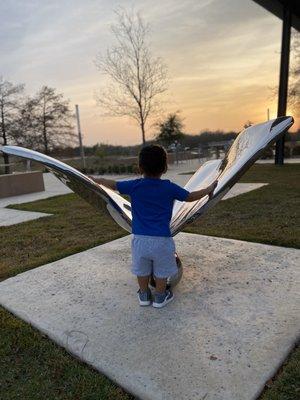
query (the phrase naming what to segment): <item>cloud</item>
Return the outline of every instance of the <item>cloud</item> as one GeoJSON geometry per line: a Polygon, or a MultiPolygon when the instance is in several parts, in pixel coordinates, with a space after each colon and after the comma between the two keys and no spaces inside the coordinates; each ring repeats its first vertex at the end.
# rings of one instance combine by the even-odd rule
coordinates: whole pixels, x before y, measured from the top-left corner
{"type": "Polygon", "coordinates": [[[86,141],[90,144],[100,140],[124,143],[139,141],[139,131],[129,120],[103,119],[95,104],[94,91],[105,83],[105,77],[97,71],[93,62],[97,53],[111,44],[113,40],[109,28],[114,18],[114,10],[120,5],[126,8],[133,7],[140,11],[151,27],[151,44],[154,53],[162,57],[168,66],[171,81],[167,111],[182,109],[187,131],[196,132],[205,127],[216,129],[237,129],[248,119],[257,121],[265,118],[265,110],[271,102],[269,87],[277,85],[281,22],[251,0],[164,0],[122,0],[51,0],[11,0],[0,3],[0,13],[2,20],[0,27],[0,75],[17,82],[25,82],[29,91],[33,92],[44,84],[55,87],[73,102],[81,105],[81,117],[86,141]]]}

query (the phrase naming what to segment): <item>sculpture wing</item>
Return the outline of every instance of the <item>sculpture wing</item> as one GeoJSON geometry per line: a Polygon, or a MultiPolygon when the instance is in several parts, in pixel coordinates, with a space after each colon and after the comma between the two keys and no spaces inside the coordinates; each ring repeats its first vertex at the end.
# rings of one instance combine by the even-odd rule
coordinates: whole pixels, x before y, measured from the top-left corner
{"type": "Polygon", "coordinates": [[[171,229],[172,235],[175,235],[188,224],[198,218],[207,210],[221,200],[221,199],[256,160],[260,157],[264,150],[270,146],[282,136],[289,128],[293,123],[293,117],[281,117],[270,121],[252,126],[242,131],[237,137],[228,151],[223,160],[215,160],[209,161],[202,166],[198,170],[186,184],[185,188],[190,191],[199,190],[205,188],[216,179],[218,179],[218,184],[211,199],[206,196],[199,200],[191,203],[184,203],[176,201],[173,208],[173,213],[171,223],[171,229]]]}
{"type": "Polygon", "coordinates": [[[121,227],[130,232],[132,219],[130,202],[115,192],[103,186],[96,183],[91,179],[76,169],[62,162],[38,152],[16,146],[4,146],[0,148],[3,153],[28,159],[42,164],[49,170],[62,182],[86,201],[96,208],[99,208],[100,202],[99,204],[100,199],[104,200],[107,204],[107,209],[113,218],[121,227]]]}

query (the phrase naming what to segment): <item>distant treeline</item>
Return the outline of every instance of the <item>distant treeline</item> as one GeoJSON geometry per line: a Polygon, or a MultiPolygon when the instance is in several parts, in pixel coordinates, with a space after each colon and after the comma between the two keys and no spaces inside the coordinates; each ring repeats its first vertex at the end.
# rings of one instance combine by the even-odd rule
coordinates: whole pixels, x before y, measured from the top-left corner
{"type": "MultiPolygon", "coordinates": [[[[226,132],[218,130],[219,131],[209,131],[207,130],[195,135],[185,133],[179,143],[184,147],[195,148],[213,142],[234,140],[238,133],[233,131],[226,132]]],[[[141,148],[141,145],[124,146],[101,143],[99,143],[92,146],[84,146],[85,156],[96,156],[100,157],[111,156],[136,156],[141,148]]],[[[52,155],[64,157],[76,157],[80,155],[79,147],[70,147],[60,148],[56,147],[51,152],[52,155]]],[[[293,142],[300,141],[300,129],[295,132],[290,132],[286,134],[286,141],[291,141],[293,142]]],[[[155,140],[147,141],[148,144],[157,142],[155,140]]]]}
{"type": "Polygon", "coordinates": [[[290,132],[286,133],[285,137],[287,142],[288,141],[299,142],[300,140],[300,129],[299,129],[295,132],[290,132]]]}
{"type": "Polygon", "coordinates": [[[216,130],[218,131],[203,131],[196,135],[186,134],[185,133],[183,137],[180,141],[182,145],[188,147],[192,148],[197,147],[200,145],[207,144],[210,142],[228,141],[231,140],[235,139],[238,134],[238,132],[231,131],[227,132],[224,132],[220,130],[216,130]]]}
{"type": "MultiPolygon", "coordinates": [[[[207,130],[195,135],[189,134],[184,134],[179,143],[184,147],[188,147],[193,148],[197,147],[202,144],[218,141],[231,140],[237,136],[237,132],[229,131],[231,132],[215,131],[209,131],[207,130]]],[[[100,157],[109,155],[124,156],[133,156],[137,155],[142,145],[123,146],[119,145],[114,145],[99,143],[92,146],[84,146],[85,155],[87,156],[96,155],[100,157]]],[[[79,147],[68,147],[64,148],[54,148],[51,153],[62,156],[77,156],[80,154],[79,147]]],[[[146,144],[155,143],[157,142],[154,140],[149,140],[146,144]]]]}

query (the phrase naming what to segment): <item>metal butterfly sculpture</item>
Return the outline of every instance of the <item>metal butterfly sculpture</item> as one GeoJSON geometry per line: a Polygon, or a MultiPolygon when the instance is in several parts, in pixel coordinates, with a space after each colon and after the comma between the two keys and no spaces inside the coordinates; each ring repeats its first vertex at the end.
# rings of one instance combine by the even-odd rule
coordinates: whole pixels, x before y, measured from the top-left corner
{"type": "MultiPolygon", "coordinates": [[[[294,122],[292,117],[281,117],[270,121],[252,126],[242,131],[237,137],[223,159],[213,160],[207,162],[200,167],[184,187],[189,191],[199,190],[205,188],[217,179],[218,183],[211,197],[206,196],[201,199],[191,203],[174,201],[171,223],[171,232],[173,237],[188,224],[194,221],[223,197],[254,162],[260,157],[263,152],[283,135],[294,122]]],[[[132,218],[131,203],[117,193],[95,182],[87,176],[67,164],[35,151],[16,146],[2,146],[0,151],[9,155],[17,156],[41,163],[73,191],[97,209],[102,200],[106,202],[108,211],[114,220],[124,229],[131,233],[132,218]]],[[[177,274],[168,278],[168,284],[174,286],[179,282],[182,276],[182,263],[176,254],[178,269],[177,274]]],[[[152,277],[151,286],[156,285],[152,277]]]]}
{"type": "MultiPolygon", "coordinates": [[[[201,199],[191,203],[175,201],[171,222],[171,232],[173,236],[183,229],[186,225],[198,218],[207,210],[218,202],[231,188],[253,163],[260,157],[263,152],[286,132],[293,123],[293,118],[288,116],[279,118],[263,123],[251,126],[241,132],[237,137],[223,159],[208,161],[201,166],[186,184],[185,188],[190,191],[199,190],[206,187],[217,179],[218,183],[211,197],[206,196],[201,199]]],[[[2,146],[0,151],[7,154],[20,157],[41,163],[66,185],[81,197],[97,209],[102,199],[106,202],[108,211],[112,217],[121,227],[130,232],[132,222],[131,203],[115,192],[96,183],[90,178],[69,165],[38,152],[16,146],[2,146]]]]}

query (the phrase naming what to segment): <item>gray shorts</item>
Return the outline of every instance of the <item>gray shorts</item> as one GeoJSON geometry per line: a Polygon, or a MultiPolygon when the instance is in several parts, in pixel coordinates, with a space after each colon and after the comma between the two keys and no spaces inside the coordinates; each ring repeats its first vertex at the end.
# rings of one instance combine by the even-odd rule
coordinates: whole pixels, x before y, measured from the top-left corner
{"type": "Polygon", "coordinates": [[[155,236],[133,235],[132,240],[132,273],[138,276],[148,276],[152,274],[158,278],[166,278],[174,275],[178,272],[175,254],[175,244],[172,237],[159,237],[155,236]]]}

